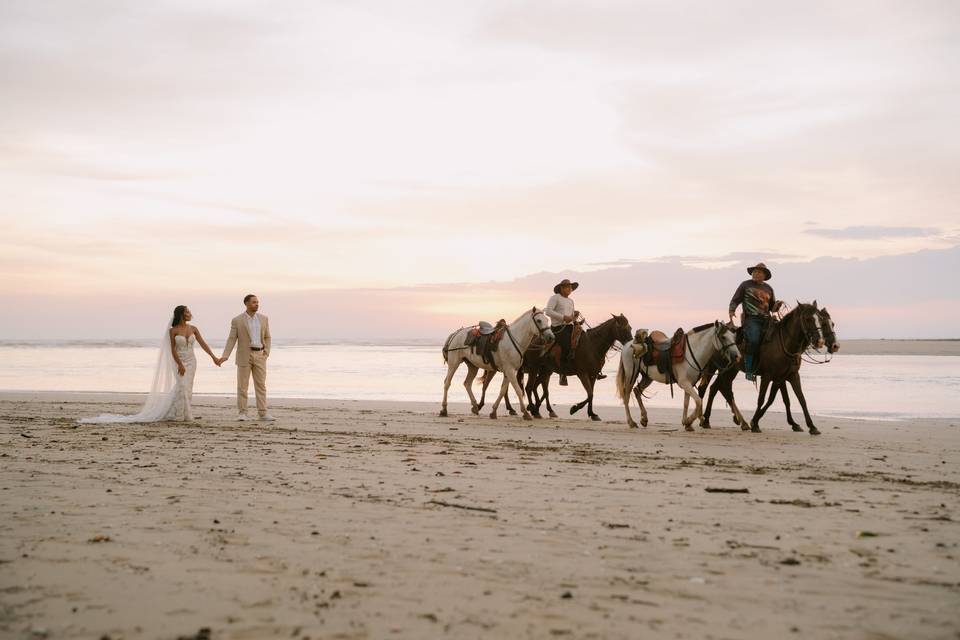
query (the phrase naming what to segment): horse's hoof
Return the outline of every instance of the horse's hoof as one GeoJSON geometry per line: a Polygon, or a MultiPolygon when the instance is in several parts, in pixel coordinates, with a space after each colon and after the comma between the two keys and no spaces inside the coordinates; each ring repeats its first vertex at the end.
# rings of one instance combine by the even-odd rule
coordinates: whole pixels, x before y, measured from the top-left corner
{"type": "Polygon", "coordinates": [[[490,419],[497,419],[497,413],[494,411],[489,414],[490,419]]]}
{"type": "Polygon", "coordinates": [[[632,420],[629,420],[628,423],[629,428],[633,428],[634,429],[638,428],[638,426],[636,422],[632,420]]]}
{"type": "Polygon", "coordinates": [[[705,421],[700,423],[702,424],[700,425],[702,429],[711,429],[711,424],[710,426],[709,421],[705,421]]]}
{"type": "Polygon", "coordinates": [[[448,413],[446,409],[441,409],[441,410],[439,413],[439,417],[447,417],[448,415],[448,413]]]}
{"type": "Polygon", "coordinates": [[[533,419],[529,413],[524,413],[523,416],[523,420],[528,421],[532,421],[532,419],[533,419]]]}
{"type": "Polygon", "coordinates": [[[475,415],[479,415],[480,409],[478,406],[474,406],[471,408],[471,412],[475,415]]]}
{"type": "Polygon", "coordinates": [[[815,426],[811,426],[809,430],[810,435],[820,435],[821,432],[815,426]]]}
{"type": "Polygon", "coordinates": [[[599,417],[600,416],[595,414],[590,416],[591,420],[596,421],[601,421],[601,418],[599,417]]]}
{"type": "Polygon", "coordinates": [[[760,430],[759,426],[751,426],[750,431],[754,433],[761,433],[761,428],[760,430]]]}
{"type": "Polygon", "coordinates": [[[554,411],[550,411],[549,413],[549,417],[552,418],[558,418],[558,416],[554,411]]]}
{"type": "Polygon", "coordinates": [[[691,426],[692,425],[687,424],[684,426],[685,431],[692,432],[696,430],[691,426]]]}
{"type": "Polygon", "coordinates": [[[792,425],[791,427],[794,432],[801,432],[804,430],[798,425],[792,425]]]}
{"type": "Polygon", "coordinates": [[[514,416],[518,415],[517,414],[516,410],[510,409],[509,411],[509,415],[514,416]]]}
{"type": "Polygon", "coordinates": [[[538,412],[530,412],[530,413],[534,418],[538,419],[542,419],[542,415],[538,412]]]}
{"type": "Polygon", "coordinates": [[[738,426],[742,426],[741,421],[735,414],[732,419],[734,424],[738,426]]]}
{"type": "Polygon", "coordinates": [[[575,405],[573,406],[571,406],[569,410],[570,415],[574,415],[578,410],[579,408],[575,405]]]}
{"type": "Polygon", "coordinates": [[[642,427],[646,428],[648,425],[648,419],[645,417],[641,419],[640,423],[642,427]]]}

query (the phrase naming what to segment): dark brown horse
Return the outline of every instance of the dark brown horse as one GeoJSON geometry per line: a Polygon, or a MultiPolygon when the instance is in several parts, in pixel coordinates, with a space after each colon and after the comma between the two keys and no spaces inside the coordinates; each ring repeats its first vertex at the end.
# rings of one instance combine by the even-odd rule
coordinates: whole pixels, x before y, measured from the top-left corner
{"type": "MultiPolygon", "coordinates": [[[[722,371],[710,387],[710,392],[701,423],[702,428],[710,428],[709,419],[713,400],[718,390],[723,395],[734,413],[734,422],[744,430],[760,432],[759,421],[776,396],[776,391],[782,389],[786,398],[786,382],[790,383],[801,405],[809,432],[814,436],[820,433],[811,419],[802,390],[799,373],[800,357],[808,347],[820,348],[827,341],[821,314],[815,301],[811,304],[800,303],[777,324],[770,339],[760,346],[758,373],[761,379],[756,412],[748,425],[736,405],[732,389],[733,380],[742,369],[742,365],[722,371]],[[767,388],[771,388],[771,398],[766,402],[767,388]]],[[[712,372],[705,372],[700,385],[700,393],[702,397],[712,372]]],[[[790,417],[791,425],[796,432],[802,430],[790,417]]],[[[832,348],[839,349],[834,335],[832,348]]],[[[784,402],[789,406],[789,399],[784,402]]]]}
{"type": "Polygon", "coordinates": [[[534,417],[539,417],[539,407],[542,402],[546,400],[551,417],[556,417],[549,403],[549,379],[553,373],[562,373],[566,375],[577,375],[587,394],[586,399],[570,407],[571,416],[587,405],[589,417],[593,420],[601,420],[593,410],[594,385],[601,370],[606,361],[606,354],[617,340],[624,344],[633,340],[633,333],[628,320],[624,315],[614,315],[596,327],[584,331],[581,335],[572,362],[559,363],[551,352],[543,353],[542,346],[532,345],[526,352],[520,376],[527,374],[529,377],[524,388],[529,402],[528,409],[534,417]],[[543,397],[534,399],[535,389],[539,386],[543,389],[543,397]]]}

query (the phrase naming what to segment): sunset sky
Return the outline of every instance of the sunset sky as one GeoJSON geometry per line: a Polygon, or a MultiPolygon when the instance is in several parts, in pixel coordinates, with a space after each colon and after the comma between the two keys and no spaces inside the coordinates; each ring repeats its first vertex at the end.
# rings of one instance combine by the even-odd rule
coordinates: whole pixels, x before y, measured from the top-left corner
{"type": "Polygon", "coordinates": [[[960,126],[960,4],[952,2],[317,2],[169,1],[63,2],[0,0],[0,290],[10,310],[0,321],[2,338],[142,337],[154,334],[175,303],[189,303],[217,337],[247,291],[260,294],[273,325],[299,337],[426,337],[484,318],[513,317],[532,304],[543,305],[555,280],[572,275],[584,281],[577,304],[596,313],[631,311],[633,326],[672,325],[721,317],[747,263],[764,258],[774,269],[778,296],[825,301],[849,337],[960,337],[960,126]]]}

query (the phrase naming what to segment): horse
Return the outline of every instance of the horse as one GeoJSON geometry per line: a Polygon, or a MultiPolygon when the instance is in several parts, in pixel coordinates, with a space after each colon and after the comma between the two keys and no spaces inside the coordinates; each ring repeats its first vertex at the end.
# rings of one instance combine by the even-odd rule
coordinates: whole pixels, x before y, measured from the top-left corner
{"type": "MultiPolygon", "coordinates": [[[[789,381],[801,404],[810,434],[815,436],[820,433],[810,418],[800,384],[799,372],[800,356],[808,347],[823,348],[825,341],[816,301],[811,304],[799,303],[778,322],[772,331],[772,337],[760,345],[758,372],[761,378],[757,409],[749,425],[737,408],[733,398],[732,383],[742,367],[729,368],[720,373],[710,388],[710,395],[704,416],[708,426],[710,407],[717,391],[721,392],[734,412],[734,420],[742,429],[760,433],[759,421],[766,409],[763,406],[768,387],[772,384],[777,388],[789,381]]],[[[798,425],[793,430],[802,431],[798,425]]]]}
{"type": "MultiPolygon", "coordinates": [[[[711,324],[701,325],[687,332],[682,361],[676,365],[671,362],[672,379],[685,391],[682,422],[686,431],[693,431],[692,422],[702,414],[702,404],[693,384],[702,376],[703,366],[699,363],[709,363],[718,353],[730,366],[741,358],[737,347],[735,334],[729,325],[716,321],[711,324]],[[695,400],[696,411],[687,419],[690,398],[695,400]]],[[[624,406],[627,422],[631,428],[637,428],[637,424],[633,419],[629,408],[631,387],[641,409],[641,426],[646,427],[648,423],[647,412],[642,399],[644,390],[655,381],[665,384],[673,383],[666,375],[659,372],[656,366],[648,367],[641,358],[635,358],[632,343],[622,349],[616,381],[616,391],[624,406]],[[641,375],[640,382],[633,386],[641,375]]]]}
{"type": "MultiPolygon", "coordinates": [[[[466,342],[470,327],[466,327],[459,329],[448,336],[442,349],[443,358],[448,368],[444,383],[444,389],[440,417],[448,416],[447,406],[448,392],[453,377],[462,362],[467,362],[468,372],[464,384],[476,413],[480,410],[472,390],[471,385],[479,369],[494,372],[499,370],[505,374],[499,395],[493,405],[490,418],[497,419],[497,410],[501,401],[506,395],[508,386],[512,383],[518,396],[523,397],[516,374],[522,363],[524,353],[535,337],[540,336],[545,342],[551,342],[554,338],[550,319],[540,310],[533,306],[505,328],[505,338],[493,353],[492,364],[484,363],[482,356],[472,351],[466,342]]],[[[529,420],[533,419],[523,406],[523,419],[529,420]]]]}
{"type": "MultiPolygon", "coordinates": [[[[718,389],[731,407],[733,421],[738,427],[747,423],[736,407],[731,387],[717,386],[710,387],[711,392],[707,400],[700,426],[704,428],[711,428],[710,420],[713,401],[718,389]]],[[[826,307],[818,309],[825,345],[826,354],[833,354],[840,350],[840,346],[836,337],[835,326],[826,307]]],[[[778,392],[782,393],[787,421],[793,430],[798,432],[803,430],[792,416],[789,396],[785,379],[775,386],[771,385],[768,398],[763,408],[764,414],[776,398],[778,392]]],[[[706,369],[698,387],[698,395],[703,398],[712,378],[719,368],[714,361],[706,369]]],[[[818,364],[822,364],[830,360],[819,361],[810,361],[818,364]]],[[[796,367],[800,367],[800,360],[798,356],[796,367]]]]}
{"type": "Polygon", "coordinates": [[[587,394],[586,399],[570,407],[571,416],[587,405],[589,418],[597,422],[601,419],[593,410],[594,388],[597,378],[606,360],[606,354],[616,341],[626,344],[632,339],[633,335],[629,322],[623,314],[617,315],[611,314],[611,318],[593,328],[584,331],[581,335],[571,363],[558,363],[553,354],[542,349],[542,345],[534,345],[527,350],[521,375],[525,372],[530,375],[525,387],[528,403],[526,408],[536,417],[540,417],[539,412],[540,403],[546,399],[551,417],[557,417],[549,403],[549,379],[553,373],[563,373],[577,376],[587,394]],[[538,384],[544,391],[543,398],[534,403],[533,395],[538,384]]]}
{"type": "MultiPolygon", "coordinates": [[[[778,391],[782,393],[783,402],[788,423],[794,432],[801,432],[802,428],[792,417],[790,401],[785,379],[775,386],[771,384],[768,398],[761,410],[760,415],[762,416],[772,404],[776,398],[778,391]]],[[[841,349],[836,337],[834,324],[826,308],[818,309],[820,325],[824,341],[824,348],[829,355],[835,353],[841,349]]],[[[797,376],[799,385],[799,368],[801,364],[801,359],[799,355],[796,360],[797,364],[797,376]]],[[[816,364],[823,364],[829,361],[826,357],[823,361],[809,360],[809,362],[816,364]]]]}

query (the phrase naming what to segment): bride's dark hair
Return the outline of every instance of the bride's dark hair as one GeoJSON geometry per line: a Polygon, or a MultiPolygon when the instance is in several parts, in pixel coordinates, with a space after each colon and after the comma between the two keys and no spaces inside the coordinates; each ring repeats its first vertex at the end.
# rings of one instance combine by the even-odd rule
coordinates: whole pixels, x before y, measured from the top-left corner
{"type": "Polygon", "coordinates": [[[187,306],[185,305],[179,305],[174,308],[173,317],[171,325],[172,327],[178,325],[184,321],[184,316],[187,306]]]}

